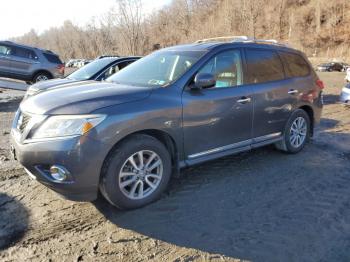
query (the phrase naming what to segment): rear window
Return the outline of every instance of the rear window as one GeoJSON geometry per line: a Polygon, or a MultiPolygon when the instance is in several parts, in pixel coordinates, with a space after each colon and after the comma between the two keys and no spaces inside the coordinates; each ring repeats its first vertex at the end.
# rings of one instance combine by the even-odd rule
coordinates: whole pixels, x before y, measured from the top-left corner
{"type": "Polygon", "coordinates": [[[310,74],[310,69],[308,64],[305,60],[304,58],[299,55],[285,52],[280,52],[281,57],[285,66],[286,73],[287,77],[302,77],[306,76],[310,74]]]}
{"type": "Polygon", "coordinates": [[[43,53],[43,54],[49,62],[57,64],[62,64],[62,62],[58,56],[54,54],[47,53],[43,53]]]}
{"type": "Polygon", "coordinates": [[[273,51],[267,50],[250,49],[246,49],[246,53],[248,72],[249,77],[248,78],[248,82],[252,84],[257,83],[261,83],[279,80],[284,79],[284,72],[283,65],[277,53],[273,51]]]}

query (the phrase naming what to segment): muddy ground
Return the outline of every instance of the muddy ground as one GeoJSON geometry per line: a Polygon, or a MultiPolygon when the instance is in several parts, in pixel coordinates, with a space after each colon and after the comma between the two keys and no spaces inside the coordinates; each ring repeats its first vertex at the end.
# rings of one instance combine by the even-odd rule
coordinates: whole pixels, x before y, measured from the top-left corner
{"type": "Polygon", "coordinates": [[[138,210],[123,212],[111,207],[102,199],[89,203],[78,203],[62,200],[54,193],[35,181],[31,180],[17,163],[9,159],[9,133],[11,120],[23,92],[0,89],[0,213],[0,261],[7,261],[181,261],[236,261],[240,260],[259,261],[350,261],[350,109],[336,103],[337,98],[343,84],[344,73],[322,73],[321,78],[326,82],[325,103],[321,124],[317,129],[315,137],[302,152],[296,155],[288,155],[278,152],[271,146],[214,161],[183,171],[181,177],[172,180],[169,189],[158,202],[138,210]]]}

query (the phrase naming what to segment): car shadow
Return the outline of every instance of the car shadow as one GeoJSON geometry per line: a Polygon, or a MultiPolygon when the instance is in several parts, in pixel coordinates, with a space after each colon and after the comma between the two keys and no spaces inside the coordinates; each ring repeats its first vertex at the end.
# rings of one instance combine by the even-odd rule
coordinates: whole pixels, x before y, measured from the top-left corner
{"type": "Polygon", "coordinates": [[[339,121],[334,119],[325,118],[321,118],[319,125],[317,125],[316,130],[316,131],[321,132],[319,131],[324,131],[328,129],[330,129],[336,127],[339,123],[339,121]]]}
{"type": "Polygon", "coordinates": [[[340,101],[340,97],[339,95],[329,94],[324,94],[323,97],[323,101],[325,105],[338,103],[340,101]]]}
{"type": "Polygon", "coordinates": [[[99,199],[94,203],[97,209],[111,222],[120,227],[181,247],[197,249],[205,252],[224,255],[228,257],[260,261],[326,261],[330,259],[345,261],[350,258],[350,253],[346,247],[350,244],[349,235],[345,233],[350,224],[350,202],[347,194],[350,183],[349,173],[345,167],[350,155],[350,135],[345,133],[323,131],[338,123],[323,118],[316,142],[311,141],[301,153],[294,155],[283,154],[270,146],[216,160],[184,170],[180,178],[172,179],[169,189],[160,200],[144,208],[130,211],[121,211],[110,206],[106,201],[99,199]],[[347,143],[342,149],[328,145],[332,140],[347,143]]]}
{"type": "Polygon", "coordinates": [[[0,251],[4,250],[14,245],[21,240],[24,236],[28,229],[28,223],[29,213],[25,207],[18,201],[15,198],[3,193],[0,193],[0,251]]]}

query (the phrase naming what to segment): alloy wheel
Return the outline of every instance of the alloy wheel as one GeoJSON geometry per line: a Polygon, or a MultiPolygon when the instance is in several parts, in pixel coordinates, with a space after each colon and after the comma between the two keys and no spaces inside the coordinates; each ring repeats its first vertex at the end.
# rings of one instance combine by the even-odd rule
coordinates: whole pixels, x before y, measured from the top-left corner
{"type": "Polygon", "coordinates": [[[40,75],[36,78],[36,82],[45,81],[50,79],[45,75],[40,75]]]}
{"type": "Polygon", "coordinates": [[[290,129],[290,141],[291,145],[295,148],[299,148],[304,142],[306,138],[307,134],[307,124],[306,120],[302,117],[297,117],[293,122],[290,129]]]}
{"type": "Polygon", "coordinates": [[[128,158],[124,163],[119,173],[119,187],[121,191],[124,195],[130,199],[134,200],[138,200],[143,199],[147,197],[153,193],[158,187],[161,181],[163,173],[163,163],[161,159],[158,154],[150,150],[142,150],[135,153],[128,158]]]}

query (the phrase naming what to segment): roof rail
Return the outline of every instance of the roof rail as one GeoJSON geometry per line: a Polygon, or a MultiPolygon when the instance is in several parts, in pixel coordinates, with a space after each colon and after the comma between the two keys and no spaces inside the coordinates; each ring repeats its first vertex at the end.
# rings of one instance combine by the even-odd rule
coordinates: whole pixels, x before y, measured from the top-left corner
{"type": "Polygon", "coordinates": [[[250,39],[249,37],[245,36],[224,36],[220,37],[216,37],[204,39],[198,40],[194,43],[202,43],[218,41],[229,41],[227,42],[233,41],[231,42],[237,41],[241,42],[242,41],[246,41],[250,39]]]}
{"type": "Polygon", "coordinates": [[[259,39],[253,38],[246,36],[226,36],[222,37],[217,37],[198,40],[194,43],[199,43],[212,42],[219,41],[235,43],[258,43],[275,45],[287,47],[289,47],[289,45],[282,43],[281,43],[274,39],[266,39],[268,40],[263,39],[259,39]]]}

